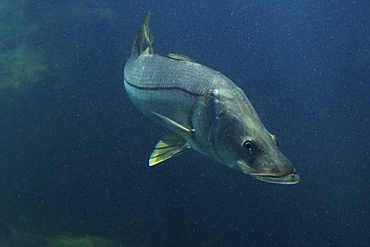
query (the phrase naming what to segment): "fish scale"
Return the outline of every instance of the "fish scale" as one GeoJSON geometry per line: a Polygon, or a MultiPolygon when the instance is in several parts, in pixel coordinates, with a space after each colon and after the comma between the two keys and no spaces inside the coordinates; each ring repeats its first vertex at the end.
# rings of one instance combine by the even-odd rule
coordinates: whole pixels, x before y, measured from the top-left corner
{"type": "Polygon", "coordinates": [[[138,87],[143,87],[148,89],[163,88],[172,88],[184,91],[184,92],[198,96],[202,95],[206,92],[213,88],[222,87],[228,87],[229,85],[222,80],[215,80],[223,75],[214,70],[196,63],[185,61],[180,61],[160,56],[155,54],[153,55],[149,55],[141,56],[128,62],[125,69],[125,80],[138,87]],[[218,85],[221,81],[224,85],[218,85]],[[199,75],[196,77],[193,75],[199,75]]]}

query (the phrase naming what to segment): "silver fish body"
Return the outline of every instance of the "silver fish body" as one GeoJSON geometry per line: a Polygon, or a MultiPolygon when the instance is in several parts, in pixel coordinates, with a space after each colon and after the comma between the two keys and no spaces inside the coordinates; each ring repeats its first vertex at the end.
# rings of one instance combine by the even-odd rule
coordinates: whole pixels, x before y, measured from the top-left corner
{"type": "Polygon", "coordinates": [[[219,72],[195,62],[188,57],[172,54],[167,58],[154,53],[151,37],[148,26],[149,22],[149,14],[140,29],[135,42],[132,54],[125,66],[124,73],[124,82],[127,93],[136,107],[155,121],[174,132],[161,140],[156,146],[149,160],[149,165],[154,165],[172,157],[190,148],[195,150],[216,161],[266,182],[285,184],[294,184],[299,181],[299,177],[291,163],[279,150],[276,137],[268,132],[260,120],[252,105],[242,90],[229,79],[219,72]],[[148,46],[143,52],[142,46],[145,41],[148,46]]]}

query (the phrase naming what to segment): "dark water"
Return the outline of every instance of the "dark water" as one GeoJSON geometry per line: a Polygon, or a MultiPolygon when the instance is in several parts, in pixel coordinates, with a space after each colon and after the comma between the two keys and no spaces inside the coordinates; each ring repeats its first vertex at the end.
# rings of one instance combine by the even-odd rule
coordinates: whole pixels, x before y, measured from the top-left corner
{"type": "Polygon", "coordinates": [[[368,15],[370,8],[369,1],[185,1],[181,2],[147,1],[9,1],[0,3],[0,52],[0,112],[0,224],[0,238],[9,236],[8,228],[48,235],[98,236],[134,246],[370,246],[369,200],[370,128],[370,23],[368,15]],[[155,50],[162,55],[172,52],[186,55],[228,76],[246,92],[267,128],[279,137],[284,154],[291,160],[301,176],[301,182],[293,187],[263,183],[213,162],[192,150],[150,169],[147,165],[148,157],[157,141],[166,134],[165,130],[140,115],[125,94],[122,80],[123,70],[139,25],[149,9],[153,12],[151,26],[155,41],[155,50]]]}

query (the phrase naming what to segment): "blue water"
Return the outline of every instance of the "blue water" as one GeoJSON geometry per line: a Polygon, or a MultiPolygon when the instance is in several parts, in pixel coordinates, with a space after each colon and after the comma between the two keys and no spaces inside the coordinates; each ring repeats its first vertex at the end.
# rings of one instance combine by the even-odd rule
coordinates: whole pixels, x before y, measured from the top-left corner
{"type": "MultiPolygon", "coordinates": [[[[370,5],[368,1],[240,1],[155,1],[60,1],[34,0],[14,3],[5,0],[5,10],[0,10],[0,21],[7,27],[0,29],[5,36],[0,45],[3,54],[25,44],[36,54],[42,54],[41,64],[46,68],[36,80],[29,76],[22,77],[18,86],[0,87],[0,205],[1,225],[47,235],[94,235],[134,246],[370,246],[369,200],[370,128],[370,20],[368,16],[370,5]],[[278,136],[284,154],[291,160],[301,177],[301,183],[289,186],[264,183],[216,163],[192,150],[154,167],[147,167],[148,158],[157,141],[168,132],[137,112],[125,93],[123,85],[123,69],[139,26],[149,9],[152,13],[151,29],[154,36],[154,50],[163,56],[170,52],[186,55],[207,66],[221,71],[245,91],[269,131],[278,136]]],[[[18,70],[0,69],[4,81],[13,85],[11,74],[31,74],[18,66],[18,70]]]]}

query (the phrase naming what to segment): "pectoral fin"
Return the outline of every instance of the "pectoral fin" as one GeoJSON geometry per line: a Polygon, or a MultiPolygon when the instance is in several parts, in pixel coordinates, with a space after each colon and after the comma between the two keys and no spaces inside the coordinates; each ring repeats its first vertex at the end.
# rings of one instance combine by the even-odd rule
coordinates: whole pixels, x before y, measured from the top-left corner
{"type": "Polygon", "coordinates": [[[193,133],[195,131],[192,129],[190,129],[176,122],[169,118],[158,113],[152,111],[152,113],[158,117],[164,122],[171,126],[175,127],[176,128],[182,132],[184,132],[185,135],[189,135],[193,133]]]}
{"type": "Polygon", "coordinates": [[[149,166],[153,166],[174,156],[177,155],[190,148],[189,145],[184,138],[176,134],[170,134],[166,136],[156,144],[155,148],[150,157],[149,162],[149,166]]]}

